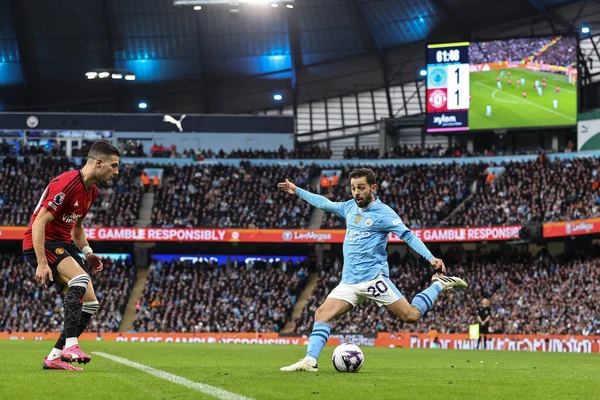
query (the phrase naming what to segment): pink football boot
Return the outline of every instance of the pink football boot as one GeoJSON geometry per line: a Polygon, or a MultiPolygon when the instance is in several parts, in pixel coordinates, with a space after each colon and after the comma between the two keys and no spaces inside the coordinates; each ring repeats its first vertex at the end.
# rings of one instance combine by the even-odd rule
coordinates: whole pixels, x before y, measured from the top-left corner
{"type": "Polygon", "coordinates": [[[44,357],[43,369],[54,370],[66,370],[81,371],[84,369],[77,367],[73,366],[61,360],[61,358],[57,358],[49,361],[47,357],[44,357]]]}

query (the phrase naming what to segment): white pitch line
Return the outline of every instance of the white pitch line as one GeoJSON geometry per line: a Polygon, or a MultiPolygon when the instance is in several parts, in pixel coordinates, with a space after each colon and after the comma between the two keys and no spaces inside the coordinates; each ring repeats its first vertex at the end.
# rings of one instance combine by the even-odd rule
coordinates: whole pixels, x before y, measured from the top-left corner
{"type": "MultiPolygon", "coordinates": [[[[514,97],[523,101],[529,104],[539,108],[543,110],[560,116],[573,121],[576,121],[576,118],[570,117],[565,114],[552,110],[540,105],[525,99],[521,99],[521,98],[515,95],[509,93],[503,92],[505,94],[509,96],[514,97]]],[[[488,85],[487,85],[481,82],[476,82],[476,84],[492,89],[497,89],[492,86],[488,85]]]]}
{"type": "Polygon", "coordinates": [[[493,98],[498,101],[507,104],[521,104],[520,98],[518,102],[516,101],[511,101],[498,98],[496,95],[498,92],[502,93],[504,92],[500,92],[500,89],[495,89],[492,94],[492,98],[493,98]]]}
{"type": "Polygon", "coordinates": [[[113,361],[147,373],[154,376],[199,392],[224,400],[254,400],[251,398],[247,397],[230,392],[220,388],[201,383],[195,382],[179,376],[160,370],[138,363],[126,359],[101,352],[93,352],[93,354],[106,358],[113,361]]]}

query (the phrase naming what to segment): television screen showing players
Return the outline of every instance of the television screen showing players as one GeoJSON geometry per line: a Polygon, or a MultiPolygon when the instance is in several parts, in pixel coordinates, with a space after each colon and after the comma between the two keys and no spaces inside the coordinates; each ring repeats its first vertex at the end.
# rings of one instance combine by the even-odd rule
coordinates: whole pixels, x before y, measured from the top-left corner
{"type": "Polygon", "coordinates": [[[577,43],[576,38],[556,36],[551,37],[527,38],[481,42],[465,42],[427,45],[427,132],[443,132],[552,126],[576,125],[578,92],[577,43]]]}

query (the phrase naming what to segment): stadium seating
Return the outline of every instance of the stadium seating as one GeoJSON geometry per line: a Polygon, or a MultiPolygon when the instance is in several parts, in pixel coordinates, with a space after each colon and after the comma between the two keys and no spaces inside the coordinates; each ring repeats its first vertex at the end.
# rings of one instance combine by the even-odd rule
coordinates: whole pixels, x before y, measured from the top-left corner
{"type": "Polygon", "coordinates": [[[542,156],[542,161],[520,162],[512,162],[505,165],[506,172],[488,185],[481,185],[476,196],[467,201],[464,209],[454,215],[447,223],[452,226],[478,226],[516,224],[528,221],[555,221],[581,219],[598,216],[600,212],[600,196],[598,192],[600,181],[598,174],[600,163],[600,158],[581,158],[570,160],[547,162],[542,156]]]}
{"type": "Polygon", "coordinates": [[[70,169],[76,168],[76,165],[66,159],[62,159],[58,162],[50,158],[28,158],[25,162],[21,162],[5,159],[0,167],[0,226],[24,226],[28,225],[34,209],[40,200],[45,188],[54,177],[70,169]]]}
{"type": "MultiPolygon", "coordinates": [[[[458,146],[454,147],[430,146],[423,148],[418,145],[404,145],[394,147],[388,151],[384,152],[383,156],[379,157],[379,149],[375,148],[355,148],[349,147],[344,150],[344,159],[389,159],[412,158],[427,158],[450,157],[463,157],[480,155],[468,152],[463,148],[458,146]]],[[[485,155],[493,155],[489,152],[486,152],[485,155]]]]}
{"type": "MultiPolygon", "coordinates": [[[[594,257],[562,260],[543,254],[536,257],[523,254],[513,254],[509,260],[503,259],[506,255],[491,253],[487,255],[470,255],[465,261],[453,262],[446,257],[450,273],[467,278],[470,286],[466,291],[443,293],[425,317],[416,324],[405,324],[384,308],[379,309],[373,302],[367,301],[333,322],[333,331],[348,333],[388,331],[428,332],[432,327],[440,333],[468,333],[468,326],[476,321],[476,312],[483,298],[490,299],[492,309],[491,332],[511,334],[576,334],[581,335],[600,334],[600,322],[595,295],[600,289],[600,258],[594,257]]],[[[426,264],[411,257],[402,258],[396,254],[390,257],[390,278],[410,302],[417,293],[428,287],[432,272],[426,264]]],[[[314,312],[340,280],[342,263],[332,258],[328,260],[320,271],[319,284],[295,324],[294,331],[298,333],[310,332],[314,321],[314,312]]],[[[600,255],[597,247],[592,254],[600,255]]]]}
{"type": "MultiPolygon", "coordinates": [[[[489,184],[484,184],[483,173],[488,163],[448,164],[373,167],[378,179],[380,199],[394,209],[409,227],[456,226],[480,226],[514,224],[537,220],[547,222],[588,218],[600,215],[600,196],[596,193],[600,183],[600,158],[585,158],[549,162],[542,156],[542,161],[511,162],[504,165],[506,172],[489,184]],[[475,195],[469,198],[463,209],[444,220],[469,194],[470,183],[475,180],[481,182],[475,195]]],[[[301,187],[316,191],[311,183],[321,170],[314,164],[299,167],[281,166],[253,166],[243,162],[240,167],[222,165],[166,166],[163,184],[156,191],[151,225],[157,227],[307,228],[312,211],[311,207],[299,198],[286,195],[275,189],[276,183],[288,177],[301,187]]],[[[33,210],[49,181],[64,171],[79,167],[65,159],[31,158],[22,163],[4,161],[0,169],[0,226],[26,226],[33,210]]],[[[143,166],[121,165],[119,177],[107,186],[99,186],[99,196],[84,222],[87,227],[106,226],[136,226],[144,190],[139,179],[143,166]]],[[[323,193],[333,201],[345,201],[351,198],[347,180],[348,174],[355,166],[333,166],[345,172],[339,184],[323,193]]],[[[335,228],[344,227],[344,221],[327,213],[321,227],[335,228]]]]}
{"type": "Polygon", "coordinates": [[[223,265],[200,262],[193,264],[189,262],[168,262],[153,261],[150,267],[150,275],[142,298],[139,303],[134,328],[138,332],[156,332],[160,331],[187,332],[279,332],[290,316],[297,297],[304,287],[309,272],[305,266],[281,263],[266,263],[261,261],[245,264],[236,261],[223,265]]]}
{"type": "MultiPolygon", "coordinates": [[[[57,285],[45,290],[34,282],[34,270],[24,262],[21,254],[0,254],[0,331],[9,332],[13,331],[24,332],[30,331],[39,332],[61,331],[63,320],[62,304],[64,293],[57,294],[57,285]]],[[[91,277],[100,304],[100,308],[88,327],[89,331],[117,332],[119,328],[129,296],[135,282],[136,270],[130,263],[124,260],[114,261],[104,258],[104,270],[100,273],[91,277]]]]}
{"type": "MultiPolygon", "coordinates": [[[[0,168],[0,226],[24,226],[28,225],[33,212],[49,182],[55,177],[67,171],[80,167],[64,158],[59,160],[48,158],[35,159],[31,158],[23,162],[11,162],[5,161],[0,168]]],[[[89,227],[98,226],[134,226],[138,217],[143,189],[139,180],[140,172],[137,167],[122,165],[120,169],[120,176],[112,181],[107,186],[99,185],[99,196],[89,212],[84,224],[89,227]]]]}
{"type": "MultiPolygon", "coordinates": [[[[458,204],[470,193],[467,188],[468,182],[478,179],[487,166],[483,164],[459,164],[453,163],[422,166],[397,166],[371,167],[377,177],[379,187],[378,192],[380,199],[394,209],[407,225],[412,228],[438,226],[451,211],[458,204]]],[[[345,201],[351,198],[349,186],[336,187],[330,198],[333,201],[345,201]]],[[[346,222],[336,216],[327,215],[323,226],[330,227],[344,227],[346,222]]],[[[346,168],[346,176],[351,169],[346,168]]]]}
{"type": "Polygon", "coordinates": [[[298,198],[281,192],[276,189],[277,183],[289,178],[300,186],[315,191],[310,182],[318,174],[319,168],[314,165],[299,167],[253,166],[243,162],[241,167],[228,166],[220,164],[177,167],[165,178],[165,182],[157,192],[152,215],[152,227],[215,227],[268,228],[307,227],[311,213],[310,205],[298,198]]]}
{"type": "Polygon", "coordinates": [[[469,62],[473,64],[479,64],[487,62],[499,62],[511,59],[514,61],[525,59],[537,53],[545,44],[549,43],[550,40],[546,38],[535,39],[523,38],[498,41],[489,41],[480,46],[470,46],[469,51],[469,62]]]}
{"type": "Polygon", "coordinates": [[[126,227],[131,227],[135,226],[139,215],[139,210],[141,203],[144,190],[140,178],[143,167],[135,165],[121,165],[119,168],[119,177],[115,178],[106,186],[102,185],[98,185],[99,193],[98,198],[88,213],[84,224],[89,227],[111,227],[115,226],[126,227]]]}
{"type": "Polygon", "coordinates": [[[143,148],[139,143],[132,142],[121,145],[121,150],[124,156],[129,157],[179,158],[210,159],[315,159],[327,159],[331,158],[331,151],[324,147],[318,146],[288,150],[282,146],[277,150],[247,149],[239,149],[226,152],[222,149],[218,151],[214,151],[211,149],[184,149],[180,151],[174,146],[163,147],[155,146],[149,149],[148,153],[144,153],[143,148]]]}
{"type": "Polygon", "coordinates": [[[345,148],[343,155],[344,159],[376,159],[380,158],[379,155],[379,149],[374,147],[364,147],[359,148],[349,147],[345,148]]]}

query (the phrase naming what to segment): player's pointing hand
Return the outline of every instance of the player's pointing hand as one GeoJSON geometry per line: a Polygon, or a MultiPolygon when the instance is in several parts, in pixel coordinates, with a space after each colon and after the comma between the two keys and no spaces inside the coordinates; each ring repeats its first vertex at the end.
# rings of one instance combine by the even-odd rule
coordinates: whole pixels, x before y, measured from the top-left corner
{"type": "Polygon", "coordinates": [[[285,182],[278,183],[278,189],[284,192],[286,192],[290,194],[295,194],[296,192],[297,186],[293,183],[286,179],[285,182]]]}
{"type": "Polygon", "coordinates": [[[53,279],[52,271],[51,270],[47,263],[39,263],[36,269],[35,278],[36,282],[46,288],[46,280],[52,281],[53,279]]]}

